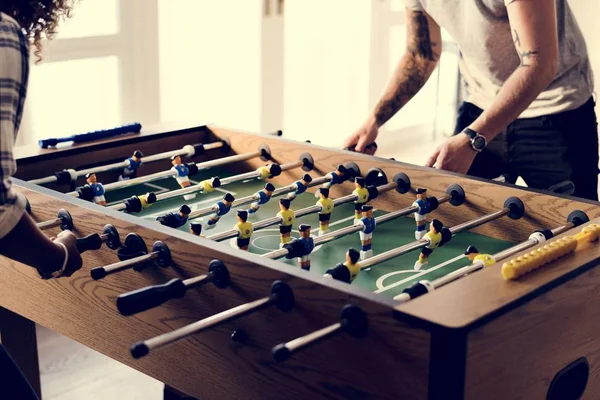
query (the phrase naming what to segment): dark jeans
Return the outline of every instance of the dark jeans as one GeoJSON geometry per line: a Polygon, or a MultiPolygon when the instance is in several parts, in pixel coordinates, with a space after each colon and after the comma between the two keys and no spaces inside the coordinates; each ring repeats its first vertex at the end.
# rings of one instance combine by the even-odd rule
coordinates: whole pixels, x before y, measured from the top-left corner
{"type": "Polygon", "coordinates": [[[0,344],[0,399],[38,400],[39,400],[36,394],[16,364],[3,346],[0,344]]]}
{"type": "MultiPolygon", "coordinates": [[[[477,155],[473,164],[468,172],[469,175],[490,179],[505,175],[512,184],[520,175],[529,187],[544,190],[562,181],[571,181],[575,186],[574,196],[598,201],[598,126],[594,108],[595,102],[591,99],[578,109],[557,114],[528,119],[519,119],[510,124],[505,131],[495,137],[481,153],[477,155]]],[[[459,109],[455,134],[460,132],[478,118],[483,111],[471,103],[463,103],[459,109]]]]}

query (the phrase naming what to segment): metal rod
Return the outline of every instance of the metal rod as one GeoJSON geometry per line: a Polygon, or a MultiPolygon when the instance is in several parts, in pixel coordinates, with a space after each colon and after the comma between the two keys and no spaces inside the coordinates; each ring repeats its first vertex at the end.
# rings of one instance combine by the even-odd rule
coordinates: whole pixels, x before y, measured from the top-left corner
{"type": "Polygon", "coordinates": [[[451,226],[450,230],[453,235],[482,225],[484,224],[500,218],[510,213],[510,209],[507,207],[493,213],[489,214],[483,216],[466,222],[452,227],[451,226]]]}
{"type": "MultiPolygon", "coordinates": [[[[250,179],[259,178],[261,173],[257,171],[252,171],[247,173],[233,176],[221,179],[221,185],[225,185],[246,180],[250,179]]],[[[284,171],[302,166],[304,162],[301,161],[280,165],[282,171],[284,171]]]]}
{"type": "MultiPolygon", "coordinates": [[[[426,247],[429,242],[425,238],[400,247],[377,255],[366,260],[360,262],[361,270],[367,269],[381,263],[408,253],[422,248],[426,247]]],[[[495,212],[466,222],[455,226],[449,229],[453,236],[464,231],[480,226],[488,222],[495,220],[504,216],[510,212],[510,208],[505,208],[495,212]]]]}
{"type": "Polygon", "coordinates": [[[96,173],[103,172],[111,170],[119,169],[127,167],[130,164],[126,161],[122,161],[120,162],[106,165],[102,166],[94,167],[82,170],[76,172],[77,177],[85,176],[89,173],[96,173]]]}
{"type": "MultiPolygon", "coordinates": [[[[156,154],[143,157],[142,161],[144,165],[159,160],[167,159],[175,155],[182,155],[189,154],[189,148],[194,148],[200,144],[186,146],[180,149],[156,154]]],[[[117,169],[126,168],[129,164],[126,159],[123,161],[100,166],[93,167],[86,169],[75,171],[77,177],[85,176],[89,173],[95,173],[104,172],[117,169]]],[[[49,176],[47,177],[28,181],[31,183],[36,184],[52,183],[57,181],[57,176],[49,176]]],[[[214,142],[212,143],[203,145],[205,150],[209,150],[219,148],[223,146],[223,142],[214,142]]]]}
{"type": "MultiPolygon", "coordinates": [[[[255,231],[274,225],[281,222],[281,218],[278,216],[277,216],[262,220],[253,224],[253,230],[255,231]]],[[[225,240],[237,236],[238,232],[236,229],[232,229],[214,235],[208,236],[207,239],[218,241],[225,240]]],[[[322,207],[315,205],[296,211],[294,215],[298,218],[313,213],[319,212],[322,207]]],[[[351,202],[357,199],[357,195],[348,195],[334,200],[334,206],[351,202]]]]}
{"type": "MultiPolygon", "coordinates": [[[[121,181],[119,181],[103,185],[104,190],[107,191],[114,190],[135,185],[137,184],[149,182],[168,177],[175,175],[178,172],[170,170],[165,170],[167,171],[163,171],[148,175],[121,181]]],[[[66,194],[73,196],[78,197],[78,192],[74,191],[66,194]]]]}
{"type": "Polygon", "coordinates": [[[119,211],[126,210],[127,207],[126,206],[123,202],[119,202],[121,203],[114,204],[106,207],[112,209],[119,211]]]}
{"type": "MultiPolygon", "coordinates": [[[[144,176],[111,183],[102,186],[107,191],[118,189],[131,186],[142,183],[145,183],[169,177],[178,173],[171,169],[144,176]]],[[[262,154],[259,150],[255,152],[246,153],[204,162],[195,164],[199,171],[207,169],[216,166],[224,165],[260,156],[262,154]]],[[[77,192],[70,192],[66,194],[77,197],[78,196],[77,192]]]]}
{"type": "Polygon", "coordinates": [[[204,162],[196,164],[199,170],[203,170],[214,167],[236,162],[243,161],[253,158],[258,157],[262,155],[262,151],[256,151],[254,152],[244,153],[242,154],[230,156],[204,162]]]}
{"type": "Polygon", "coordinates": [[[367,269],[384,262],[416,250],[422,249],[428,245],[429,241],[423,239],[405,245],[374,256],[363,261],[360,261],[361,270],[367,269]]]}
{"type": "MultiPolygon", "coordinates": [[[[362,225],[350,225],[350,226],[325,234],[314,239],[314,245],[316,246],[362,231],[362,225]]],[[[406,208],[385,214],[375,218],[376,226],[380,225],[408,215],[419,210],[417,206],[411,206],[406,208]]],[[[289,252],[285,249],[279,249],[262,255],[262,257],[272,259],[279,259],[286,256],[289,252]]],[[[445,195],[438,198],[439,205],[445,203],[452,199],[452,195],[445,195]]]]}
{"type": "MultiPolygon", "coordinates": [[[[475,263],[468,265],[450,273],[432,282],[433,288],[436,289],[461,278],[466,275],[470,274],[484,268],[484,264],[481,262],[475,262],[475,263]]],[[[498,263],[519,253],[541,243],[535,238],[530,238],[530,239],[497,253],[493,257],[497,264],[498,263]]],[[[552,230],[554,236],[558,235],[567,231],[576,225],[571,222],[563,226],[558,227],[552,230]]]]}
{"type": "MultiPolygon", "coordinates": [[[[485,264],[481,261],[477,261],[461,268],[437,279],[431,282],[427,282],[428,291],[437,289],[468,275],[485,268],[485,264]]],[[[532,236],[530,239],[504,250],[492,256],[497,263],[498,263],[519,253],[535,246],[541,243],[541,241],[532,236]]],[[[574,222],[570,222],[565,225],[552,229],[553,237],[562,234],[575,226],[574,222]]],[[[402,293],[393,299],[401,303],[405,303],[413,299],[409,293],[402,293]]]]}
{"type": "Polygon", "coordinates": [[[210,328],[215,327],[231,320],[239,318],[252,312],[271,305],[276,300],[274,296],[268,296],[255,301],[238,306],[222,312],[170,332],[165,333],[153,338],[147,340],[143,342],[149,351],[161,348],[180,340],[203,331],[210,328]]]}
{"type": "MultiPolygon", "coordinates": [[[[314,245],[316,246],[362,231],[362,225],[351,225],[328,233],[314,239],[314,245]]],[[[410,207],[405,209],[386,214],[382,216],[375,218],[376,224],[378,225],[409,214],[416,211],[418,207],[410,207]]],[[[288,249],[278,249],[262,255],[262,257],[272,259],[279,259],[286,256],[288,253],[288,249]]]]}
{"type": "Polygon", "coordinates": [[[36,225],[40,230],[44,230],[56,227],[62,225],[63,221],[59,218],[57,218],[53,220],[50,220],[38,223],[36,225]]]}
{"type": "Polygon", "coordinates": [[[300,350],[311,345],[313,345],[335,334],[342,332],[342,323],[338,322],[329,326],[313,332],[304,336],[299,337],[282,345],[289,351],[290,356],[291,355],[300,350]]]}
{"type": "Polygon", "coordinates": [[[569,223],[563,226],[558,227],[551,230],[553,237],[555,237],[575,227],[576,225],[575,223],[571,222],[569,222],[569,223]]]}
{"type": "Polygon", "coordinates": [[[214,279],[215,275],[214,273],[211,273],[207,274],[200,275],[184,280],[183,283],[185,285],[186,289],[190,289],[201,286],[207,283],[208,283],[214,279]]]}
{"type": "Polygon", "coordinates": [[[136,266],[158,258],[160,252],[156,251],[141,256],[102,267],[105,271],[107,275],[123,271],[132,268],[136,266]]]}
{"type": "MultiPolygon", "coordinates": [[[[218,210],[216,206],[211,206],[199,210],[193,211],[190,214],[188,218],[191,219],[197,218],[209,215],[214,213],[218,210]]],[[[235,200],[232,204],[232,209],[243,205],[249,204],[257,200],[254,194],[246,197],[235,200]]],[[[297,189],[291,186],[282,187],[277,189],[272,193],[271,198],[273,198],[293,192],[297,189]]],[[[324,176],[317,178],[313,179],[313,181],[309,183],[308,187],[312,187],[323,184],[331,180],[331,176],[324,176]]]]}
{"type": "Polygon", "coordinates": [[[42,184],[52,183],[57,181],[58,179],[56,176],[52,175],[53,176],[49,176],[37,179],[27,181],[29,182],[29,183],[41,185],[42,184]]]}

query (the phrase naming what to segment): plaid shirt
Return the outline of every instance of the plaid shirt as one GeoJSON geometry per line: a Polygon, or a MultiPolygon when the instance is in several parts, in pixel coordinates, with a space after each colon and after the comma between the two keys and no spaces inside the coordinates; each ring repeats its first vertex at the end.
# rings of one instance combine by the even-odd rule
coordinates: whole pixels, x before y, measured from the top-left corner
{"type": "Polygon", "coordinates": [[[10,178],[16,171],[16,163],[13,156],[13,146],[20,125],[26,93],[29,70],[29,48],[28,41],[18,23],[6,14],[0,13],[0,239],[9,233],[22,217],[24,211],[25,199],[12,188],[10,178]]]}

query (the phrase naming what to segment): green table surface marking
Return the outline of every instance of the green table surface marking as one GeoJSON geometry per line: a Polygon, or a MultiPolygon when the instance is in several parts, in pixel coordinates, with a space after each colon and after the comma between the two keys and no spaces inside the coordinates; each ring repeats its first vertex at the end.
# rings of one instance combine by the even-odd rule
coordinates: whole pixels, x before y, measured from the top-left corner
{"type": "MultiPolygon", "coordinates": [[[[423,279],[434,280],[469,263],[469,259],[463,258],[445,265],[440,265],[462,254],[469,245],[475,245],[481,252],[493,254],[509,247],[515,243],[494,239],[469,232],[465,232],[455,236],[452,241],[434,251],[429,260],[429,264],[420,271],[414,271],[414,264],[420,252],[413,252],[378,265],[367,271],[362,271],[352,284],[374,291],[394,296],[413,283],[423,279]]],[[[249,196],[262,188],[266,182],[259,180],[251,180],[221,187],[211,193],[198,193],[195,199],[187,201],[180,197],[162,201],[135,215],[153,221],[160,215],[177,210],[184,203],[194,210],[211,206],[228,191],[238,198],[249,196]]],[[[378,226],[373,236],[373,255],[378,254],[414,241],[415,221],[409,217],[403,217],[378,226]]],[[[360,239],[357,233],[317,247],[311,257],[311,273],[322,275],[329,268],[345,260],[345,253],[350,246],[360,251],[360,239]]],[[[140,195],[150,191],[160,193],[180,188],[174,178],[169,178],[146,184],[142,184],[107,192],[106,197],[109,204],[113,203],[134,195],[140,195]]],[[[279,248],[279,225],[255,231],[251,241],[250,253],[263,254],[279,248]]],[[[329,229],[333,231],[353,224],[354,207],[352,203],[335,207],[329,229]]],[[[255,222],[274,216],[279,210],[279,196],[261,207],[255,215],[250,217],[248,221],[255,222]]],[[[206,237],[232,228],[236,222],[236,210],[233,209],[221,219],[213,230],[202,230],[206,237]]],[[[297,219],[291,237],[298,237],[297,227],[301,223],[311,224],[313,235],[318,235],[318,215],[314,214],[297,219]]],[[[311,192],[297,196],[292,205],[295,210],[314,205],[317,200],[311,192]]],[[[202,172],[196,176],[192,183],[215,176],[224,177],[230,175],[224,170],[211,170],[202,172]]],[[[298,266],[296,259],[288,260],[284,258],[279,261],[298,266]]],[[[225,241],[235,248],[235,238],[225,241]]],[[[189,232],[189,221],[181,230],[189,232]]],[[[205,221],[209,217],[203,217],[192,221],[205,221]]],[[[384,215],[382,211],[376,210],[375,216],[384,215]]],[[[447,203],[439,207],[453,207],[447,203]]],[[[238,208],[248,209],[249,205],[238,208]]],[[[435,217],[435,212],[427,218],[435,217]]],[[[242,251],[237,249],[231,251],[242,251]]]]}

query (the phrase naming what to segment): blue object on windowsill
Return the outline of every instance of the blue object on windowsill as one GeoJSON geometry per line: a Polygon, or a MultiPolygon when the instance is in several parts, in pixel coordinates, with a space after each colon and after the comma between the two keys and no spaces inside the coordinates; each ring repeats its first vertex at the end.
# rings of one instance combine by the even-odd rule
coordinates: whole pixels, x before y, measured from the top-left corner
{"type": "Polygon", "coordinates": [[[124,134],[139,133],[142,127],[140,123],[134,123],[123,126],[104,130],[100,130],[87,133],[77,134],[66,137],[58,138],[54,138],[39,140],[38,143],[41,148],[53,147],[60,143],[69,142],[79,143],[103,139],[124,134]]]}

